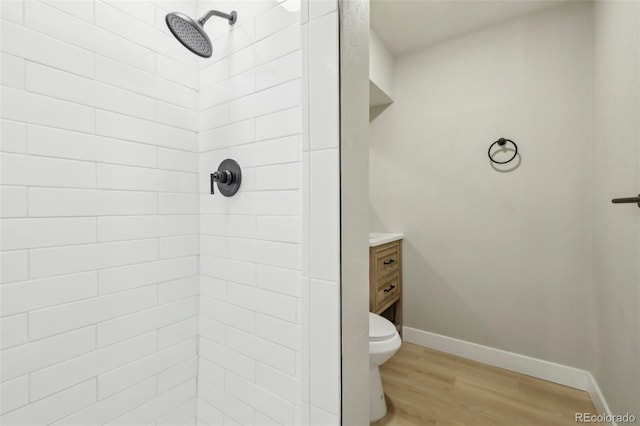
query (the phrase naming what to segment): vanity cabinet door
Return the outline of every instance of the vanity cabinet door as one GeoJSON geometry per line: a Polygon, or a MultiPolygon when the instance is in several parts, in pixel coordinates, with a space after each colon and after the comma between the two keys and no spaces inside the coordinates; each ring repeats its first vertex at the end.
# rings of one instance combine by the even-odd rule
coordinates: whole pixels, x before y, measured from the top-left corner
{"type": "Polygon", "coordinates": [[[399,240],[373,247],[370,248],[370,312],[379,313],[401,299],[401,289],[402,283],[401,264],[402,260],[401,247],[401,240],[399,240]]]}

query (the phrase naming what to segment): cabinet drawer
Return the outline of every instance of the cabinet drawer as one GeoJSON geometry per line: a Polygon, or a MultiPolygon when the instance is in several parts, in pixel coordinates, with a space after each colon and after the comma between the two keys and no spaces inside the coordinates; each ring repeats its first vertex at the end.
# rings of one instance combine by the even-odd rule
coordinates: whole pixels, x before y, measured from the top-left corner
{"type": "Polygon", "coordinates": [[[376,269],[376,276],[379,280],[384,277],[397,273],[399,269],[399,246],[395,245],[375,253],[376,269]]]}
{"type": "Polygon", "coordinates": [[[400,294],[400,285],[399,276],[395,275],[389,279],[385,280],[382,284],[378,285],[376,292],[375,311],[379,309],[384,305],[398,298],[400,294]]]}

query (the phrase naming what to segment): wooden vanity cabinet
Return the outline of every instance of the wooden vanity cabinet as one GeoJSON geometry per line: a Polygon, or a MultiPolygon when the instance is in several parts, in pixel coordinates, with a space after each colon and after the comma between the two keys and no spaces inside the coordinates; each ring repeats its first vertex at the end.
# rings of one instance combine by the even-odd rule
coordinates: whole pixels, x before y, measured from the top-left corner
{"type": "Polygon", "coordinates": [[[402,240],[398,240],[376,246],[370,247],[370,257],[369,261],[370,271],[370,311],[380,315],[386,318],[395,324],[398,331],[401,335],[402,329],[402,240]]]}

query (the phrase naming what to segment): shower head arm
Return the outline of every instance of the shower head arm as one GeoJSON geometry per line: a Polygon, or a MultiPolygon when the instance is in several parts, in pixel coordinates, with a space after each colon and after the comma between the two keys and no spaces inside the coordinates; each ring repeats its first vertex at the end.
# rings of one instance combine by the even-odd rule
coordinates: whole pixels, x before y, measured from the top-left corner
{"type": "Polygon", "coordinates": [[[229,21],[229,25],[233,25],[237,19],[237,12],[233,11],[229,14],[215,10],[210,10],[197,21],[200,26],[204,26],[204,25],[211,17],[215,16],[227,19],[229,21]]]}

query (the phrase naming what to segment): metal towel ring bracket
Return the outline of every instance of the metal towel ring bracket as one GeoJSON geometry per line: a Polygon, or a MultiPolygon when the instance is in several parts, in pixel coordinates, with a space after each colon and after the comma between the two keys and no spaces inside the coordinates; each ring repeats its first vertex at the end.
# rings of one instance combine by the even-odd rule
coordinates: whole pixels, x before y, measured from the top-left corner
{"type": "Polygon", "coordinates": [[[505,164],[510,162],[517,156],[518,152],[518,148],[516,144],[511,140],[505,138],[501,138],[491,144],[488,150],[488,156],[490,160],[494,163],[499,164],[505,164]],[[493,158],[491,153],[491,149],[497,144],[500,146],[504,146],[506,143],[510,143],[514,146],[515,150],[515,151],[512,157],[505,161],[498,161],[493,158]]]}

